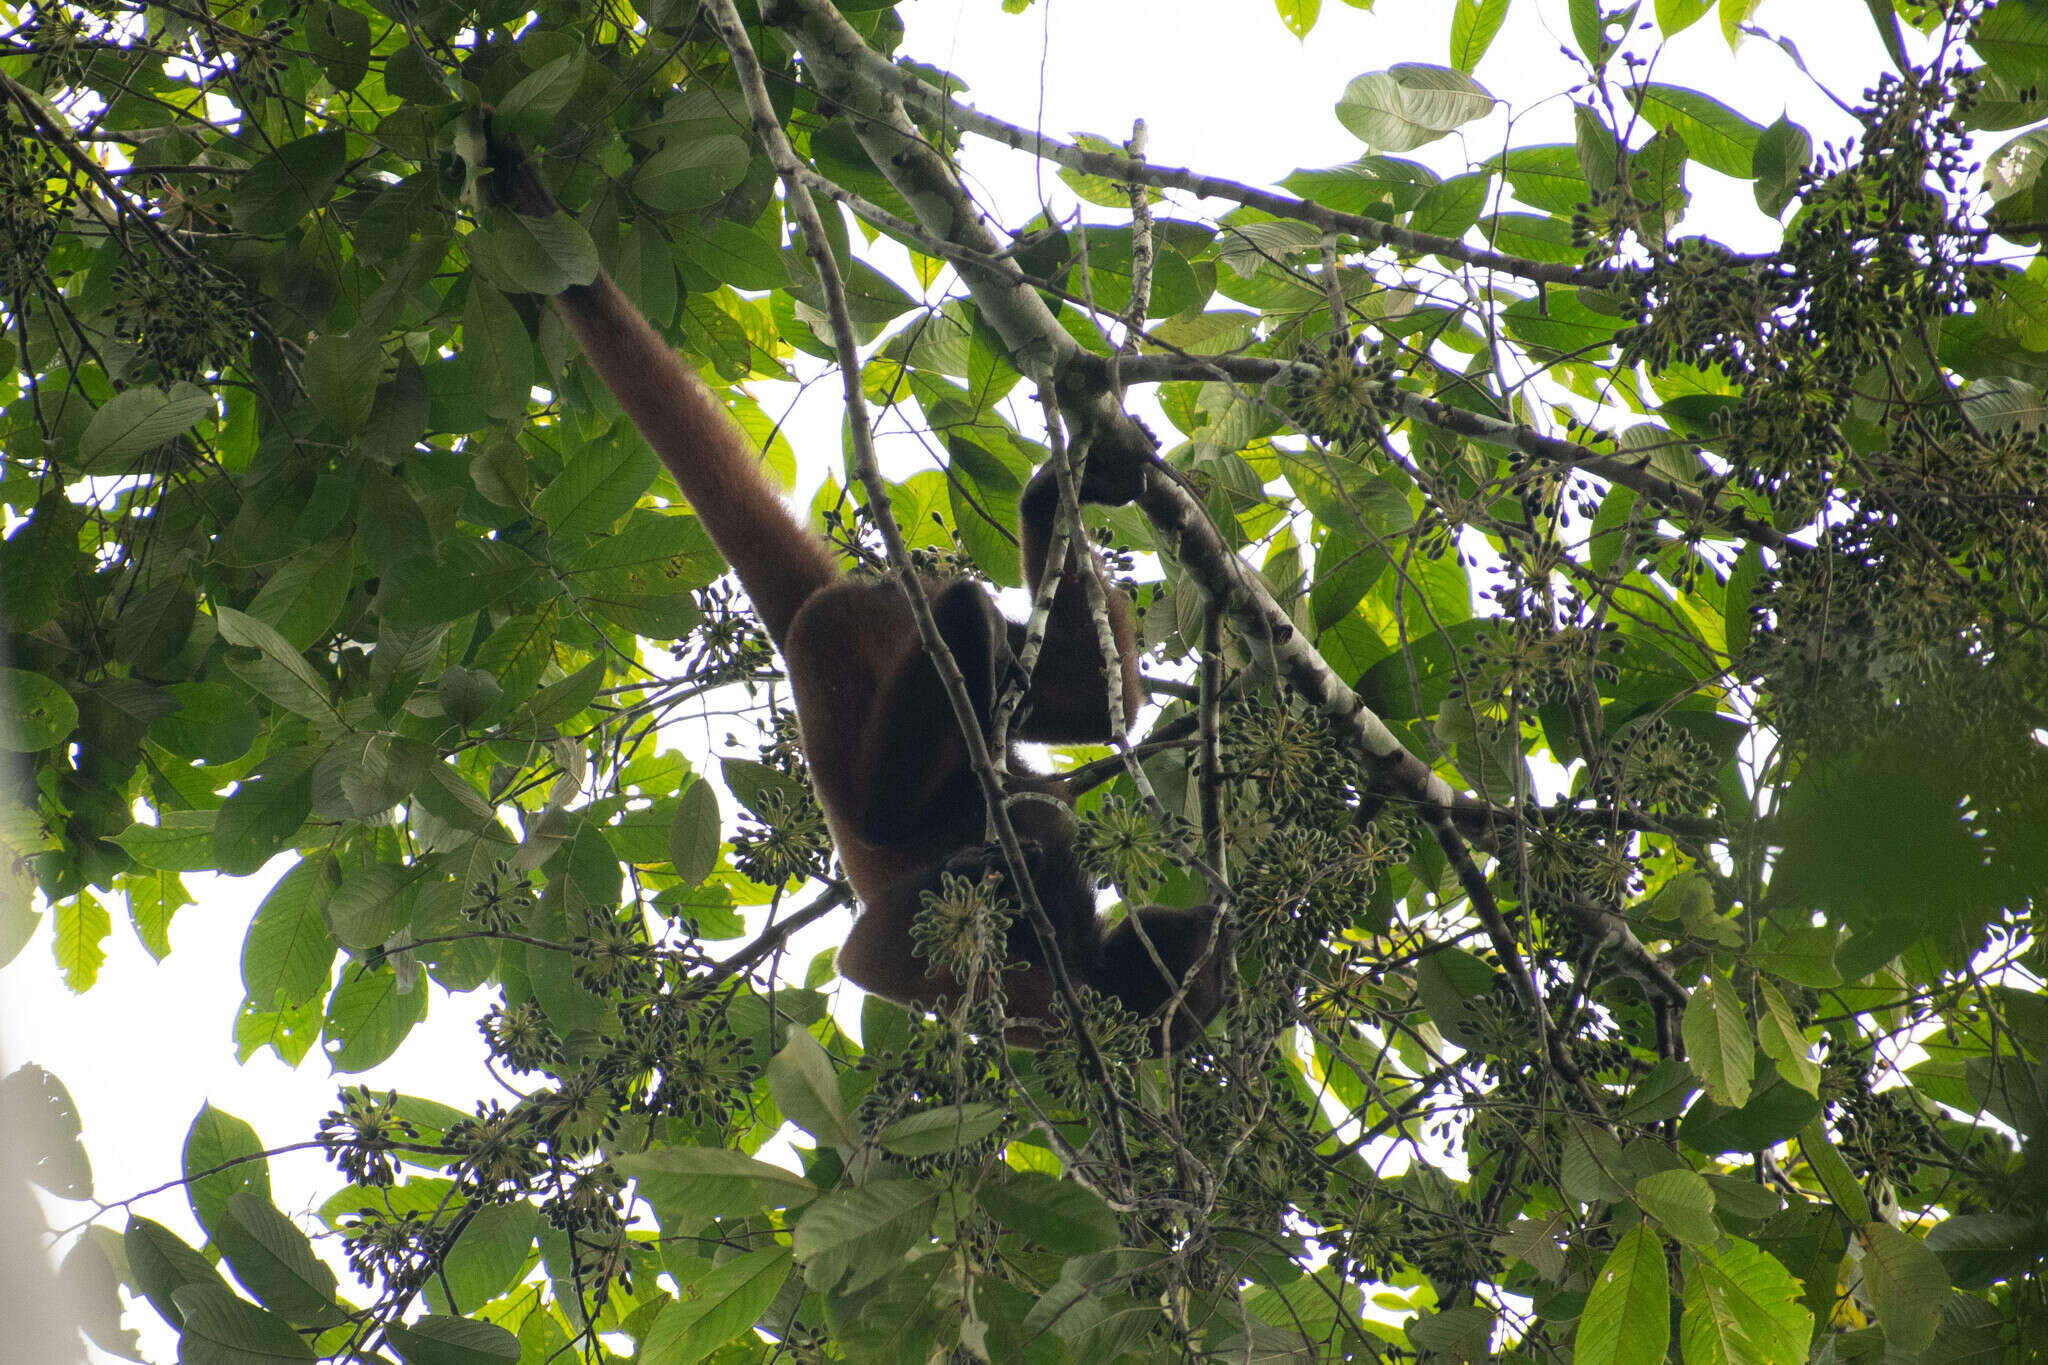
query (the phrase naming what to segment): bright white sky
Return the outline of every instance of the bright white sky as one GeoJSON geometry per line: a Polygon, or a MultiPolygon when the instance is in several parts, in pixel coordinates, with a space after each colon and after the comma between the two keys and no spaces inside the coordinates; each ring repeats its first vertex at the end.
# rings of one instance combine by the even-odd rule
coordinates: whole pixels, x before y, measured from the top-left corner
{"type": "MultiPolygon", "coordinates": [[[[995,0],[910,0],[905,53],[955,72],[978,107],[1016,123],[1125,140],[1136,116],[1148,121],[1151,158],[1262,185],[1296,168],[1343,163],[1365,151],[1331,112],[1351,77],[1401,61],[1445,63],[1451,5],[1443,0],[1382,0],[1373,14],[1330,0],[1306,45],[1288,35],[1267,0],[1042,0],[1024,16],[1003,16],[995,0]]],[[[360,1077],[330,1076],[316,1051],[294,1072],[266,1051],[238,1067],[232,1039],[242,936],[254,908],[286,865],[281,859],[253,878],[186,878],[198,900],[171,924],[172,955],[153,964],[114,906],[116,925],[99,985],[83,998],[68,994],[52,965],[47,931],[0,973],[0,1074],[33,1060],[61,1077],[79,1105],[100,1199],[117,1200],[177,1180],[183,1131],[204,1101],[247,1119],[272,1147],[307,1140],[343,1081],[425,1094],[460,1106],[494,1092],[474,1024],[490,993],[455,999],[435,988],[429,1014],[392,1061],[360,1077]]],[[[1521,0],[1477,76],[1505,107],[1456,139],[1410,154],[1451,172],[1497,149],[1513,116],[1517,142],[1569,140],[1572,69],[1558,50],[1570,41],[1563,0],[1521,0]]],[[[1708,91],[1763,125],[1787,110],[1820,141],[1843,139],[1850,125],[1775,45],[1752,38],[1732,57],[1711,16],[1682,35],[1660,57],[1655,77],[1708,91]]],[[[1766,0],[1754,21],[1793,40],[1818,77],[1852,100],[1884,62],[1860,0],[1766,0]]],[[[1050,172],[1037,176],[1031,159],[971,139],[968,150],[978,189],[1003,222],[1022,223],[1043,195],[1063,211],[1072,201],[1050,172]]],[[[1753,248],[1775,240],[1747,188],[1694,166],[1687,173],[1696,200],[1689,226],[1753,248]]],[[[819,385],[790,426],[812,486],[838,455],[837,385],[819,385]]],[[[309,1209],[341,1182],[314,1154],[292,1154],[271,1162],[275,1197],[287,1213],[309,1209]]],[[[181,1189],[142,1200],[137,1210],[199,1240],[181,1189]]],[[[130,1315],[153,1359],[174,1359],[174,1337],[146,1306],[130,1315]]],[[[797,967],[844,935],[844,923],[827,921],[794,947],[797,967]]],[[[707,716],[676,737],[691,752],[722,740],[727,726],[707,716]]],[[[87,1209],[51,1204],[57,1226],[76,1222],[87,1209]]]]}

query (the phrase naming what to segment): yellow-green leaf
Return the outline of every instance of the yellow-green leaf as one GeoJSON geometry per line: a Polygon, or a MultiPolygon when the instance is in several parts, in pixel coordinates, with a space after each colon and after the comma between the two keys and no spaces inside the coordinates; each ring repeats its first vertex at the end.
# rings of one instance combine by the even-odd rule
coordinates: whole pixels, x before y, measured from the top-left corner
{"type": "Polygon", "coordinates": [[[1670,1289],[1663,1242],[1650,1228],[1639,1224],[1622,1235],[1597,1276],[1578,1325],[1574,1358],[1578,1365],[1657,1365],[1665,1359],[1670,1333],[1670,1289]]]}

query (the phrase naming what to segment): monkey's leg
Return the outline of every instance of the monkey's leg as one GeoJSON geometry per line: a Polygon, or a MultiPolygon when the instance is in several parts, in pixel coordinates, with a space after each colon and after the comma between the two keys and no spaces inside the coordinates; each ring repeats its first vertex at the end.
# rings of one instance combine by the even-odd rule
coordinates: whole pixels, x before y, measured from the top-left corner
{"type": "MultiPolygon", "coordinates": [[[[1135,631],[1127,599],[1109,582],[1094,546],[1069,540],[1047,626],[1046,638],[1034,671],[1019,737],[1042,742],[1101,742],[1112,735],[1109,695],[1097,622],[1089,603],[1088,574],[1100,585],[1117,653],[1117,663],[1126,725],[1134,718],[1141,699],[1135,654],[1135,631]]],[[[1028,583],[1035,594],[1051,566],[1047,562],[1058,503],[1057,485],[1049,465],[1036,473],[1020,501],[1021,540],[1028,583]]],[[[1022,649],[1022,628],[1014,627],[1013,648],[1022,649]]]]}

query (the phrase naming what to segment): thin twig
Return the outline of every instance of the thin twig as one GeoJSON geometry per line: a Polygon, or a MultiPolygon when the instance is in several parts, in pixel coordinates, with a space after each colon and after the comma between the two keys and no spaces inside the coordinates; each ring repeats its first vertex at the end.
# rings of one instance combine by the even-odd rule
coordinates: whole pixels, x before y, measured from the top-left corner
{"type": "MultiPolygon", "coordinates": [[[[1048,973],[1068,1013],[1085,1059],[1107,1094],[1113,1087],[1107,1063],[1086,1027],[1077,989],[1058,950],[1058,935],[1030,880],[1025,855],[1006,811],[1005,795],[960,670],[938,628],[892,511],[869,426],[856,336],[846,301],[844,283],[816,207],[804,187],[800,161],[786,138],[767,91],[760,66],[733,0],[707,0],[706,14],[729,52],[746,98],[754,127],[787,189],[786,204],[794,214],[823,290],[841,373],[856,472],[868,494],[870,510],[915,621],[921,641],[943,684],[986,804],[1014,886],[1040,944],[1048,973]]],[[[1113,1101],[1104,1108],[1122,1170],[1131,1167],[1118,1110],[1113,1101]]]]}

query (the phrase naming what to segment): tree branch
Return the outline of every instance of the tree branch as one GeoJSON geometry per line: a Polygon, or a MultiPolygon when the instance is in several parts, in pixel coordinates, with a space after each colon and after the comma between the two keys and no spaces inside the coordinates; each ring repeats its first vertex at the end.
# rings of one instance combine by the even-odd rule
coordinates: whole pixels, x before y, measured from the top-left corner
{"type": "MultiPolygon", "coordinates": [[[[869,48],[857,32],[825,0],[788,0],[788,8],[800,11],[805,37],[798,43],[807,56],[835,64],[843,77],[889,100],[913,106],[929,117],[1071,169],[1121,183],[1179,190],[1201,197],[1225,199],[1329,232],[1344,233],[1408,254],[1436,256],[1546,284],[1612,286],[1622,275],[1612,268],[1579,266],[1522,258],[1468,245],[1458,239],[1401,228],[1373,218],[1336,211],[1295,196],[1115,154],[1095,152],[995,118],[962,103],[869,48]]],[[[792,17],[785,8],[773,22],[791,23],[792,17]]]]}
{"type": "MultiPolygon", "coordinates": [[[[1740,510],[1712,502],[1685,485],[1653,473],[1636,461],[1603,453],[1581,444],[1542,434],[1531,427],[1444,404],[1419,394],[1402,392],[1398,414],[1418,424],[1514,450],[1551,468],[1586,472],[1632,490],[1652,501],[1784,554],[1806,553],[1812,548],[1740,510]]],[[[1292,360],[1256,357],[1155,354],[1124,359],[1121,372],[1128,383],[1220,378],[1262,384],[1285,379],[1308,368],[1292,360]]]]}

